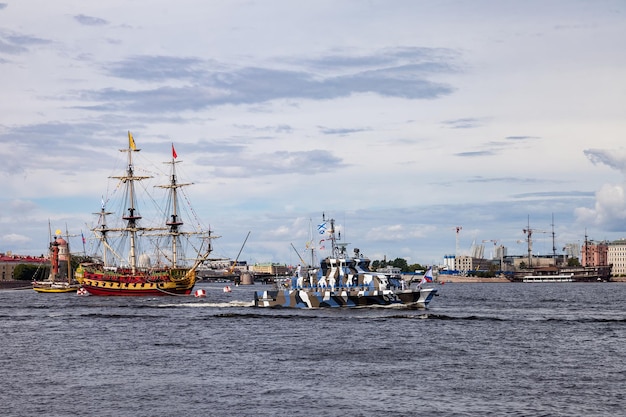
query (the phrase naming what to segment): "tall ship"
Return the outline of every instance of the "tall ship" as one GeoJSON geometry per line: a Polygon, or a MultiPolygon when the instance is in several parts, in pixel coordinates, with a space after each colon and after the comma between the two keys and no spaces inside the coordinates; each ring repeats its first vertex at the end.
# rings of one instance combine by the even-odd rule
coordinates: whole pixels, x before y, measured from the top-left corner
{"type": "Polygon", "coordinates": [[[98,253],[90,262],[80,264],[75,273],[75,277],[89,294],[100,296],[153,296],[190,294],[196,282],[196,269],[208,259],[212,249],[211,241],[215,237],[208,228],[202,226],[191,205],[182,205],[180,200],[189,201],[182,188],[190,184],[178,182],[176,167],[180,162],[173,144],[169,171],[169,183],[154,186],[165,190],[161,205],[157,203],[159,197],[150,195],[142,182],[153,177],[139,174],[139,168],[135,166],[133,155],[139,152],[132,134],[128,132],[128,148],[119,150],[127,154],[126,170],[122,175],[109,177],[117,180],[111,195],[119,198],[120,202],[113,211],[108,211],[106,204],[114,198],[103,198],[97,224],[93,229],[98,253]],[[139,205],[140,201],[153,204],[150,218],[142,216],[139,205]],[[114,224],[107,223],[111,215],[116,215],[114,224]],[[140,187],[145,194],[139,192],[140,187]]]}
{"type": "Polygon", "coordinates": [[[50,272],[46,280],[37,281],[33,281],[33,288],[36,292],[43,293],[60,293],[75,292],[81,285],[73,279],[72,274],[71,261],[69,249],[69,242],[61,237],[61,231],[57,230],[54,238],[52,238],[49,246],[50,272]]]}
{"type": "Polygon", "coordinates": [[[260,307],[314,308],[331,307],[354,307],[399,304],[415,308],[426,308],[437,293],[436,288],[426,288],[422,285],[433,280],[425,279],[416,285],[405,281],[400,277],[373,271],[369,268],[371,261],[355,248],[353,257],[347,255],[347,243],[340,243],[340,233],[336,233],[334,218],[327,221],[323,215],[323,222],[318,227],[319,232],[326,236],[325,241],[330,242],[331,252],[329,256],[321,260],[319,268],[298,266],[296,275],[285,280],[276,283],[276,289],[256,291],[254,295],[254,306],[260,307]]]}

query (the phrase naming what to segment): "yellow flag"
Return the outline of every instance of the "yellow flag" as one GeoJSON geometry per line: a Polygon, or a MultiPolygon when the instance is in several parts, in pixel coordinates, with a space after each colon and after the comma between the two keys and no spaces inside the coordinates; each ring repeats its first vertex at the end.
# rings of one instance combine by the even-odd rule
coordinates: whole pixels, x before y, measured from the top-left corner
{"type": "Polygon", "coordinates": [[[129,142],[129,146],[132,150],[136,150],[136,145],[133,137],[130,131],[128,131],[129,142]]]}

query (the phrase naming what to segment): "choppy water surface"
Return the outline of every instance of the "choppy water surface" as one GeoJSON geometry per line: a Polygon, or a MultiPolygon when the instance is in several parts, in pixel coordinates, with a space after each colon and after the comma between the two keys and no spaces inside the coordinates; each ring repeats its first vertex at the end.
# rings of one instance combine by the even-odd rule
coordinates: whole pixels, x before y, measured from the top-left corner
{"type": "Polygon", "coordinates": [[[383,415],[480,416],[622,416],[626,407],[626,284],[601,283],[501,284],[449,284],[438,286],[440,294],[426,311],[397,308],[367,308],[347,310],[271,310],[252,308],[253,290],[264,288],[258,285],[233,288],[233,293],[223,293],[221,285],[200,283],[198,287],[207,289],[207,298],[182,297],[128,298],[78,297],[74,294],[39,294],[32,291],[0,290],[0,367],[3,379],[0,394],[0,415],[7,416],[295,416],[379,416],[383,415]]]}

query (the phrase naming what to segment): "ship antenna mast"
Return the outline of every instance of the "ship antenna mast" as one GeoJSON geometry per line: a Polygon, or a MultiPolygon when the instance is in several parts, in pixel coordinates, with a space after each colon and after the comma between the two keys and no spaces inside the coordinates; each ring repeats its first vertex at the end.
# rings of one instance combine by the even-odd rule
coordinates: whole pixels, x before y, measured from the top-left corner
{"type": "Polygon", "coordinates": [[[310,242],[309,244],[310,246],[311,264],[309,265],[314,266],[315,264],[315,244],[313,240],[312,221],[311,217],[310,220],[309,240],[310,242]]]}
{"type": "Polygon", "coordinates": [[[336,243],[335,226],[335,221],[334,219],[330,219],[330,234],[331,242],[332,254],[333,258],[338,258],[339,256],[339,251],[336,243]]]}

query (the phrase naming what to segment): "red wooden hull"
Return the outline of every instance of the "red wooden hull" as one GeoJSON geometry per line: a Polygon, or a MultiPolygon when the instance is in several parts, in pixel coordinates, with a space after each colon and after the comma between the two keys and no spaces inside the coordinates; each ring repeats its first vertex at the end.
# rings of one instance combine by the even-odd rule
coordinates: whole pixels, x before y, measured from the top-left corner
{"type": "Polygon", "coordinates": [[[169,290],[153,288],[141,289],[113,288],[96,287],[89,285],[82,285],[91,295],[102,296],[155,296],[178,295],[189,295],[194,287],[186,289],[177,289],[169,290]]]}
{"type": "Polygon", "coordinates": [[[195,284],[195,272],[182,268],[131,274],[128,270],[106,271],[86,267],[78,269],[76,273],[83,288],[92,295],[101,296],[153,296],[176,295],[189,295],[195,284]]]}

